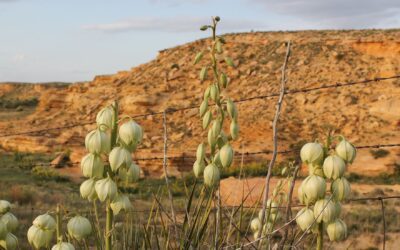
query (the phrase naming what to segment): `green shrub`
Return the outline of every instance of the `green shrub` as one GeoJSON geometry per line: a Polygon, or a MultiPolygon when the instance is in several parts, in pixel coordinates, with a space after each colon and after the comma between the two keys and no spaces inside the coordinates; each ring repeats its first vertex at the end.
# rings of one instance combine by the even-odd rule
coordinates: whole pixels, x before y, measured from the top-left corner
{"type": "Polygon", "coordinates": [[[68,181],[68,178],[64,177],[66,176],[61,176],[57,171],[49,167],[40,166],[36,166],[31,170],[31,174],[36,177],[42,180],[47,180],[64,181],[68,181]]]}
{"type": "Polygon", "coordinates": [[[377,150],[371,150],[370,152],[374,158],[374,159],[383,158],[390,154],[390,152],[384,149],[379,149],[377,150]]]}

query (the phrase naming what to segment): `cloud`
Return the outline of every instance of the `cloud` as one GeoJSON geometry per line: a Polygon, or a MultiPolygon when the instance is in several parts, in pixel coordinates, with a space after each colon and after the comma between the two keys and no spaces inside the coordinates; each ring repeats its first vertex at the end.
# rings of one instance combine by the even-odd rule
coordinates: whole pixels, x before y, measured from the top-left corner
{"type": "MultiPolygon", "coordinates": [[[[194,17],[181,17],[165,18],[153,17],[151,18],[135,18],[127,20],[119,21],[112,23],[88,25],[83,26],[82,28],[88,30],[94,30],[106,32],[116,32],[139,31],[152,31],[175,32],[196,32],[201,25],[210,23],[210,17],[206,18],[194,17]]],[[[262,22],[251,20],[241,20],[225,20],[220,24],[220,29],[224,31],[241,31],[261,28],[265,28],[266,25],[262,22]]]]}
{"type": "Polygon", "coordinates": [[[247,0],[248,2],[257,3],[261,5],[264,5],[267,10],[280,14],[298,18],[311,24],[320,26],[320,28],[365,28],[380,27],[383,23],[385,26],[389,25],[394,27],[396,25],[390,25],[390,20],[396,19],[400,18],[400,0],[311,0],[247,0]]]}
{"type": "Polygon", "coordinates": [[[193,3],[198,4],[202,4],[209,1],[205,0],[147,0],[151,3],[156,4],[165,4],[171,6],[177,6],[182,4],[193,3]]]}
{"type": "Polygon", "coordinates": [[[26,55],[22,53],[17,53],[19,54],[14,55],[12,59],[13,62],[16,63],[22,62],[26,60],[27,56],[26,55]]]}

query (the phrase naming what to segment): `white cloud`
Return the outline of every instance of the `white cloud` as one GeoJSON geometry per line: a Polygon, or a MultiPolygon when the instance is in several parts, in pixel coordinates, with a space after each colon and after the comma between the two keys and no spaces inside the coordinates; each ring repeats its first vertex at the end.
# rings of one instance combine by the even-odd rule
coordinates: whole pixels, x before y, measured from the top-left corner
{"type": "Polygon", "coordinates": [[[22,53],[17,53],[19,54],[14,55],[12,59],[13,62],[16,63],[22,62],[26,60],[27,56],[26,55],[22,53]]]}
{"type": "MultiPolygon", "coordinates": [[[[90,30],[94,30],[106,32],[115,32],[138,31],[153,31],[176,32],[196,32],[199,28],[202,25],[210,23],[210,17],[201,18],[199,17],[183,17],[163,18],[154,17],[150,18],[135,18],[111,23],[88,25],[83,26],[83,29],[90,30]]],[[[223,20],[220,25],[220,30],[227,31],[239,31],[263,28],[267,26],[262,22],[251,20],[223,20]]]]}
{"type": "MultiPolygon", "coordinates": [[[[390,19],[400,20],[400,0],[245,0],[248,2],[264,5],[267,10],[292,17],[296,17],[302,20],[310,23],[321,28],[363,28],[380,27],[383,23],[387,28],[388,22],[390,19]]],[[[395,25],[391,25],[390,26],[395,27],[395,25]]]]}

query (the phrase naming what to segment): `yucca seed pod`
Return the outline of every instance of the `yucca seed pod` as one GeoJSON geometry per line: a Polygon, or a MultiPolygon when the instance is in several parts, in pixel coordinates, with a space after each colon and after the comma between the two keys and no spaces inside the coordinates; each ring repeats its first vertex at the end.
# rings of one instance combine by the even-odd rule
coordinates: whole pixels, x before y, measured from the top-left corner
{"type": "Polygon", "coordinates": [[[310,175],[312,176],[309,176],[305,179],[304,180],[301,185],[302,189],[302,193],[304,196],[304,201],[306,205],[308,205],[312,204],[318,200],[323,198],[325,197],[326,187],[326,183],[325,179],[319,176],[315,175],[310,175]]]}
{"type": "Polygon", "coordinates": [[[93,154],[89,153],[82,158],[81,163],[81,170],[83,174],[84,177],[91,178],[103,178],[104,170],[104,165],[102,160],[100,156],[96,154],[93,154]]]}
{"type": "Polygon", "coordinates": [[[226,88],[228,84],[228,80],[226,75],[225,73],[221,73],[220,76],[220,82],[224,88],[226,88]]]}
{"type": "Polygon", "coordinates": [[[75,248],[71,243],[65,242],[61,242],[57,243],[57,244],[53,246],[51,250],[75,250],[75,248]]]}
{"type": "Polygon", "coordinates": [[[332,156],[328,156],[324,161],[323,166],[323,170],[324,174],[328,179],[332,179],[335,180],[343,176],[344,172],[345,172],[346,166],[344,161],[341,157],[334,155],[332,156]]]}
{"type": "Polygon", "coordinates": [[[239,127],[238,123],[234,120],[232,120],[230,124],[230,131],[232,139],[235,140],[238,138],[239,134],[239,127]]]}
{"type": "Polygon", "coordinates": [[[103,202],[107,199],[113,200],[116,196],[117,192],[117,186],[113,180],[109,177],[96,181],[95,185],[95,189],[98,197],[101,202],[103,202]]]}
{"type": "Polygon", "coordinates": [[[32,224],[41,229],[46,230],[54,231],[56,228],[56,222],[52,216],[47,213],[46,213],[36,217],[33,222],[34,223],[32,224]]]}
{"type": "Polygon", "coordinates": [[[27,233],[27,237],[29,244],[35,248],[36,249],[44,248],[48,248],[53,238],[54,232],[54,230],[48,230],[42,229],[34,225],[32,225],[29,229],[27,233]]]}
{"type": "Polygon", "coordinates": [[[120,168],[118,172],[120,177],[122,181],[124,181],[128,183],[137,182],[140,178],[140,167],[136,164],[133,162],[132,162],[129,168],[120,168]]]}
{"type": "Polygon", "coordinates": [[[0,221],[1,222],[5,224],[8,232],[12,232],[12,233],[16,232],[17,229],[19,225],[18,219],[12,214],[12,213],[8,212],[1,216],[0,221]]]}
{"type": "Polygon", "coordinates": [[[9,212],[11,208],[11,206],[10,202],[9,202],[5,200],[0,200],[0,214],[3,214],[9,212]]]}
{"type": "Polygon", "coordinates": [[[334,199],[338,201],[342,201],[346,199],[350,196],[351,192],[351,189],[350,184],[346,178],[345,177],[341,177],[332,182],[331,187],[331,192],[333,196],[334,199]]]}
{"type": "Polygon", "coordinates": [[[17,249],[18,245],[18,240],[16,236],[11,233],[8,233],[5,238],[4,240],[0,240],[0,246],[5,250],[13,250],[17,249]]]}
{"type": "Polygon", "coordinates": [[[195,57],[193,65],[194,63],[194,65],[197,64],[199,61],[200,63],[200,61],[203,57],[203,52],[198,52],[195,57]]]}
{"type": "Polygon", "coordinates": [[[228,167],[232,164],[234,153],[234,152],[230,144],[228,142],[227,144],[223,146],[219,152],[219,155],[220,161],[223,167],[228,167]]]}
{"type": "Polygon", "coordinates": [[[210,110],[208,110],[203,117],[203,121],[202,123],[204,131],[209,125],[212,119],[212,114],[210,110]]]}
{"type": "Polygon", "coordinates": [[[111,168],[114,173],[118,171],[118,169],[122,168],[126,168],[130,166],[132,163],[132,157],[130,151],[123,147],[117,147],[113,148],[109,155],[109,159],[110,165],[111,168]]]}
{"type": "Polygon", "coordinates": [[[338,156],[342,158],[346,163],[353,163],[354,160],[356,156],[357,152],[356,148],[351,143],[344,139],[337,144],[335,150],[338,156]]]}
{"type": "Polygon", "coordinates": [[[205,156],[205,145],[204,143],[200,143],[197,148],[196,153],[196,159],[199,160],[203,160],[205,156]]]}
{"type": "Polygon", "coordinates": [[[94,179],[86,179],[80,186],[80,191],[81,197],[90,201],[93,201],[97,199],[97,194],[95,188],[96,180],[94,179]]]}
{"type": "Polygon", "coordinates": [[[108,134],[103,131],[99,130],[101,129],[97,129],[90,132],[89,133],[85,138],[85,144],[86,148],[90,153],[95,154],[109,153],[110,149],[110,138],[108,134]]]}
{"type": "Polygon", "coordinates": [[[193,171],[196,178],[198,178],[203,174],[205,166],[204,160],[196,160],[194,164],[193,165],[193,171]]]}
{"type": "Polygon", "coordinates": [[[8,232],[7,227],[8,226],[4,223],[0,221],[0,240],[2,239],[6,239],[5,238],[8,232]]]}
{"type": "Polygon", "coordinates": [[[132,205],[127,195],[122,194],[118,194],[116,198],[114,199],[110,205],[115,215],[120,214],[118,213],[122,210],[125,212],[129,211],[132,209],[132,205]]]}
{"type": "Polygon", "coordinates": [[[208,99],[204,99],[206,100],[203,100],[201,104],[199,109],[200,117],[203,117],[208,109],[208,99]]]}
{"type": "Polygon", "coordinates": [[[118,133],[120,141],[131,151],[135,150],[137,145],[141,143],[143,138],[143,130],[141,126],[131,119],[130,121],[126,122],[119,127],[118,133]]]}
{"type": "Polygon", "coordinates": [[[92,231],[92,227],[90,221],[86,218],[78,215],[72,218],[68,221],[67,228],[68,233],[72,238],[78,240],[76,241],[80,241],[86,238],[90,235],[92,231]]]}
{"type": "Polygon", "coordinates": [[[342,241],[346,239],[347,237],[347,227],[345,223],[345,222],[340,219],[336,219],[336,220],[329,224],[328,225],[326,229],[329,237],[330,241],[342,241]]]}
{"type": "Polygon", "coordinates": [[[228,114],[232,120],[238,121],[237,120],[237,116],[238,114],[236,106],[232,100],[230,99],[228,99],[227,102],[227,110],[228,114]]]}
{"type": "Polygon", "coordinates": [[[204,184],[209,187],[215,187],[219,185],[220,179],[220,172],[218,168],[213,164],[209,164],[204,170],[204,175],[203,173],[204,179],[204,184]]]}
{"type": "Polygon", "coordinates": [[[259,219],[257,218],[255,218],[251,221],[250,226],[250,227],[253,233],[257,232],[261,230],[261,223],[259,219]]]}
{"type": "Polygon", "coordinates": [[[107,106],[102,109],[97,113],[96,120],[97,125],[99,128],[99,129],[104,131],[112,128],[114,124],[114,116],[115,112],[113,107],[111,106],[107,106]]]}
{"type": "Polygon", "coordinates": [[[321,165],[324,158],[324,150],[321,144],[317,143],[307,143],[301,148],[300,155],[302,161],[307,164],[320,165],[321,165]]]}
{"type": "Polygon", "coordinates": [[[303,208],[297,213],[296,218],[296,222],[302,231],[305,231],[310,228],[311,229],[313,222],[316,226],[318,224],[314,223],[314,221],[315,219],[313,210],[307,207],[303,208]]]}
{"type": "Polygon", "coordinates": [[[319,223],[323,221],[325,223],[329,223],[336,219],[337,212],[337,208],[333,202],[327,198],[325,198],[317,201],[314,206],[314,217],[318,219],[315,220],[319,223]]]}

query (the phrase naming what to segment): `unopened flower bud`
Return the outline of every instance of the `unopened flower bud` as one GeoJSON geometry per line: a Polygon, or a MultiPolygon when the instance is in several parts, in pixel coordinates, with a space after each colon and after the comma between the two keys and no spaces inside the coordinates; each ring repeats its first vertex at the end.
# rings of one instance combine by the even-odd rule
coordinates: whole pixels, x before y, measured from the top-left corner
{"type": "Polygon", "coordinates": [[[215,187],[219,185],[220,179],[220,172],[218,168],[213,164],[209,164],[204,170],[204,182],[206,186],[211,187],[215,187]]]}
{"type": "Polygon", "coordinates": [[[342,201],[346,199],[350,196],[351,190],[350,184],[346,178],[345,177],[341,177],[332,182],[331,187],[331,192],[335,200],[340,201],[342,201]]]}
{"type": "Polygon", "coordinates": [[[92,227],[90,221],[86,218],[78,215],[72,218],[68,221],[67,227],[68,233],[72,238],[78,240],[76,241],[80,241],[86,238],[90,235],[92,231],[92,227]]]}
{"type": "Polygon", "coordinates": [[[305,179],[304,180],[301,185],[302,189],[302,195],[303,193],[305,199],[304,201],[308,206],[308,204],[312,204],[325,196],[326,187],[326,183],[325,179],[319,176],[315,175],[310,175],[312,176],[309,176],[305,179]]]}
{"type": "Polygon", "coordinates": [[[337,211],[337,207],[332,200],[330,200],[326,198],[317,201],[314,206],[314,217],[318,219],[315,220],[319,223],[322,222],[329,223],[335,219],[338,213],[337,211]]]}

